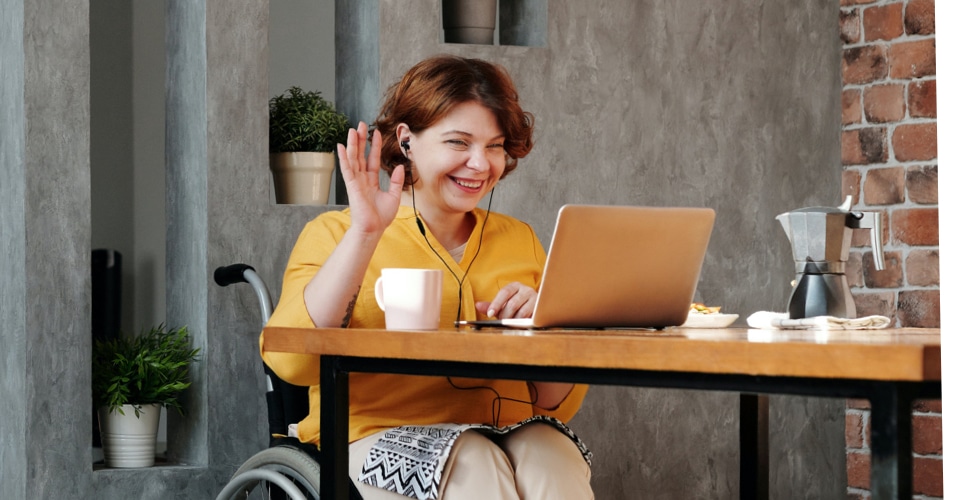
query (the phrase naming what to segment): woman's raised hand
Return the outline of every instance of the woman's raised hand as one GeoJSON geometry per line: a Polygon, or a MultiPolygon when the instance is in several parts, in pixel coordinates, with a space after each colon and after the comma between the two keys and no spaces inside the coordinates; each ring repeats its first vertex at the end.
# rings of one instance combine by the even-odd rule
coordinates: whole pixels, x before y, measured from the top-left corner
{"type": "Polygon", "coordinates": [[[374,130],[368,159],[365,152],[366,138],[368,134],[368,125],[361,121],[357,128],[348,130],[347,145],[337,144],[340,166],[349,199],[352,227],[364,233],[381,233],[395,218],[399,205],[404,176],[404,168],[396,168],[392,174],[388,191],[383,191],[379,184],[379,177],[382,140],[378,130],[374,130]]]}
{"type": "Polygon", "coordinates": [[[348,130],[346,145],[337,145],[340,167],[349,198],[351,225],[325,262],[316,272],[304,289],[303,298],[310,318],[315,326],[330,327],[348,327],[357,294],[361,287],[367,269],[384,231],[395,218],[398,209],[404,176],[403,168],[397,168],[391,177],[389,189],[385,192],[380,188],[379,179],[382,139],[379,131],[374,131],[368,158],[365,151],[368,126],[360,121],[356,129],[348,130]]]}

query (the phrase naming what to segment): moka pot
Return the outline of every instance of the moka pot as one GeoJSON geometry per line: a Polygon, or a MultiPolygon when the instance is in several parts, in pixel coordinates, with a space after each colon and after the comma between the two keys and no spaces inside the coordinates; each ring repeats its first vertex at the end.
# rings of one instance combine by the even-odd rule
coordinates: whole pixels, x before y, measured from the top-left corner
{"type": "Polygon", "coordinates": [[[841,207],[808,207],[781,214],[776,217],[783,227],[792,247],[796,276],[788,305],[789,318],[794,319],[818,316],[832,316],[842,318],[857,318],[857,313],[845,273],[851,242],[852,230],[857,228],[870,229],[871,245],[876,270],[884,269],[882,238],[882,221],[880,212],[851,212],[851,198],[849,195],[841,207]]]}

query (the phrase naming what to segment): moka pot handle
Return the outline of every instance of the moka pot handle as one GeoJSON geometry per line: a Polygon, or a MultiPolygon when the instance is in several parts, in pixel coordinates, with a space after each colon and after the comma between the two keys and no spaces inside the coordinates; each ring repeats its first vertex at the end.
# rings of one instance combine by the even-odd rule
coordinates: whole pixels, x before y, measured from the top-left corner
{"type": "Polygon", "coordinates": [[[884,261],[882,240],[883,230],[882,218],[880,212],[851,212],[848,226],[853,228],[870,229],[871,245],[873,252],[874,261],[876,270],[884,270],[884,261]]]}

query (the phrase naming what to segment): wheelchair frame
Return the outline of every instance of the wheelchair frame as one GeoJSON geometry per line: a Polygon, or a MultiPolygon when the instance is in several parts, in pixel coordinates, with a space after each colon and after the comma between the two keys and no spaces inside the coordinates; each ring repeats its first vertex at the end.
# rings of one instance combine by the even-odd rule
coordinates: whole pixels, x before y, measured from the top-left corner
{"type": "MultiPolygon", "coordinates": [[[[244,462],[217,496],[215,500],[230,500],[238,498],[250,498],[258,492],[270,499],[287,498],[294,500],[318,500],[320,479],[319,448],[287,435],[290,423],[297,423],[309,414],[308,387],[292,385],[280,378],[263,362],[267,386],[266,396],[269,426],[269,447],[258,452],[244,462]]],[[[218,267],[214,273],[214,282],[223,287],[242,282],[248,283],[256,293],[259,303],[263,327],[273,313],[273,302],[268,289],[253,267],[242,263],[218,267]]],[[[356,489],[352,487],[351,496],[352,500],[362,500],[356,489]]]]}

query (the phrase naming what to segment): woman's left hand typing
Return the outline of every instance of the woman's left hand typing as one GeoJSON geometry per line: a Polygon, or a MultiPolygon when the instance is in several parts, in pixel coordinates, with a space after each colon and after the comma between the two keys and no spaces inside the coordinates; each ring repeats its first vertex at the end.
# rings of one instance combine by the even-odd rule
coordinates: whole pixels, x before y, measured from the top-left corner
{"type": "Polygon", "coordinates": [[[532,288],[519,282],[512,282],[502,288],[491,302],[481,301],[476,302],[477,315],[485,315],[491,318],[505,319],[510,318],[524,318],[531,317],[538,293],[532,288]]]}

